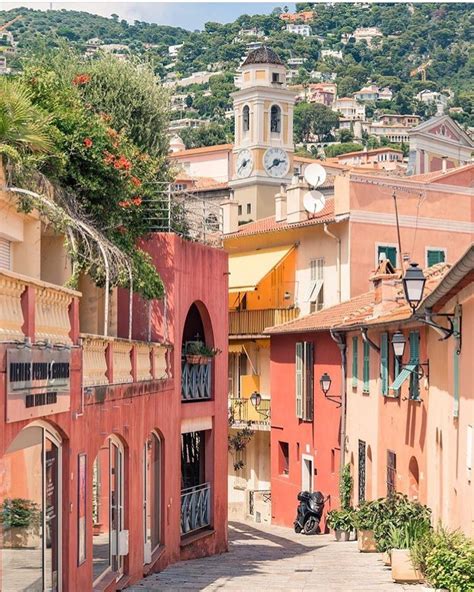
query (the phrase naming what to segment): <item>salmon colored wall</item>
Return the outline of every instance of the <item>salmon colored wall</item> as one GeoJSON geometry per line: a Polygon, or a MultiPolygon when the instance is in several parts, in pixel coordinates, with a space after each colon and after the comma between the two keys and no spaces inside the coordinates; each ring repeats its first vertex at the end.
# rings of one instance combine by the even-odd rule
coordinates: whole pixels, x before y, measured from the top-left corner
{"type": "Polygon", "coordinates": [[[468,536],[474,536],[474,507],[472,503],[474,496],[474,469],[468,472],[467,465],[468,446],[474,458],[474,440],[468,441],[468,425],[474,427],[473,363],[474,357],[473,330],[474,324],[474,284],[472,283],[465,288],[443,308],[441,312],[452,313],[457,302],[462,305],[462,347],[459,359],[459,388],[460,392],[459,417],[454,418],[454,375],[453,370],[456,342],[453,338],[441,342],[435,332],[430,332],[428,339],[428,352],[430,360],[430,387],[429,391],[430,409],[427,424],[427,439],[430,444],[427,453],[427,497],[435,521],[440,520],[451,529],[461,528],[468,536]]]}
{"type": "Polygon", "coordinates": [[[336,403],[326,400],[320,388],[319,379],[324,372],[328,372],[332,379],[331,394],[340,395],[341,359],[339,349],[328,333],[310,333],[293,335],[276,335],[271,337],[271,389],[272,407],[271,430],[271,478],[272,500],[272,522],[279,525],[292,526],[296,515],[298,493],[302,488],[302,454],[312,455],[316,473],[313,478],[313,489],[331,497],[325,507],[325,512],[339,506],[338,489],[340,449],[339,435],[340,425],[340,411],[336,403]],[[296,417],[295,389],[295,347],[296,341],[314,341],[314,422],[303,422],[296,417]],[[280,441],[289,443],[289,475],[280,475],[278,454],[280,441]]]}
{"type": "MultiPolygon", "coordinates": [[[[227,309],[227,255],[222,251],[183,241],[174,235],[155,235],[147,244],[167,288],[167,311],[165,324],[163,303],[154,303],[151,319],[153,340],[167,335],[174,344],[173,367],[176,380],[153,381],[145,383],[92,388],[86,394],[84,413],[74,417],[81,408],[81,352],[79,348],[72,349],[71,378],[71,412],[49,416],[46,420],[62,434],[62,518],[63,590],[92,590],[92,464],[106,437],[113,434],[122,441],[125,451],[125,529],[129,529],[129,554],[125,558],[125,573],[130,576],[130,583],[142,577],[145,572],[162,569],[169,564],[185,558],[223,552],[227,549],[227,309]],[[211,416],[214,430],[206,443],[208,464],[205,477],[213,482],[211,509],[214,531],[206,537],[181,549],[180,516],[181,464],[181,444],[180,427],[182,419],[211,416]],[[214,373],[214,400],[197,403],[181,403],[180,389],[181,337],[187,312],[194,301],[199,301],[210,340],[224,352],[216,358],[214,373]],[[142,460],[144,442],[153,429],[162,435],[164,457],[163,466],[162,525],[163,549],[154,557],[151,566],[143,567],[143,491],[142,460]],[[77,567],[77,537],[78,495],[77,466],[79,453],[87,453],[87,560],[77,567]]],[[[0,431],[0,458],[27,422],[22,421],[3,425],[0,431]]],[[[135,297],[134,336],[144,336],[147,330],[146,306],[135,297]]],[[[0,346],[0,407],[5,409],[6,347],[0,346]]],[[[128,300],[123,292],[119,299],[120,330],[126,335],[128,300]]],[[[115,590],[115,582],[105,583],[96,590],[115,590]]]]}

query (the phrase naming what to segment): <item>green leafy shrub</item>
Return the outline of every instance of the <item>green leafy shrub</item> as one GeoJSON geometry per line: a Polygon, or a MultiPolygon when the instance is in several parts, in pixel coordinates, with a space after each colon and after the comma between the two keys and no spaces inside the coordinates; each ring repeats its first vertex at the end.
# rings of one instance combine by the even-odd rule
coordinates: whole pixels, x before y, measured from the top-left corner
{"type": "Polygon", "coordinates": [[[4,529],[19,528],[28,528],[39,524],[40,511],[37,504],[31,500],[20,498],[6,498],[0,506],[0,521],[4,529]]]}
{"type": "Polygon", "coordinates": [[[414,542],[411,551],[412,563],[422,574],[430,585],[436,588],[444,588],[452,592],[472,592],[474,588],[474,542],[459,531],[451,532],[439,526],[436,530],[426,532],[424,536],[414,542]]]}
{"type": "Polygon", "coordinates": [[[340,510],[331,510],[327,515],[327,523],[329,527],[335,530],[348,531],[353,530],[354,526],[354,509],[342,509],[340,510]]]}
{"type": "Polygon", "coordinates": [[[346,464],[343,469],[341,475],[339,489],[341,508],[347,510],[351,507],[351,500],[353,484],[353,479],[350,472],[350,464],[346,464]]]}
{"type": "Polygon", "coordinates": [[[430,530],[430,525],[424,520],[409,520],[408,522],[398,527],[391,525],[389,537],[390,548],[395,549],[411,549],[415,543],[417,541],[424,537],[430,530]]]}

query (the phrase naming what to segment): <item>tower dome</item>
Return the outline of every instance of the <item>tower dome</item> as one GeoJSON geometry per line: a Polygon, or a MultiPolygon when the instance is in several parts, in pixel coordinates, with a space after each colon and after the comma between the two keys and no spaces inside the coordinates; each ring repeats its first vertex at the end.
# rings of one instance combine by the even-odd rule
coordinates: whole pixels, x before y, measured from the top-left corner
{"type": "Polygon", "coordinates": [[[284,65],[278,55],[272,49],[267,46],[262,46],[250,52],[241,66],[245,66],[253,64],[267,64],[284,65]]]}

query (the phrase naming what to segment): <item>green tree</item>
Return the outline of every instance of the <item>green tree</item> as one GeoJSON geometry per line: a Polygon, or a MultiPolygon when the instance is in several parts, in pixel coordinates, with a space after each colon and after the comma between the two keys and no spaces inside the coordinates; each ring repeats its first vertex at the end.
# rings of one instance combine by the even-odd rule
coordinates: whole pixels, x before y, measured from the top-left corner
{"type": "Polygon", "coordinates": [[[294,127],[295,141],[298,143],[308,143],[313,135],[317,137],[319,142],[330,133],[332,129],[338,127],[339,119],[339,115],[331,109],[324,105],[319,103],[311,103],[301,102],[296,105],[294,112],[294,127]]]}
{"type": "Polygon", "coordinates": [[[226,143],[229,139],[229,137],[222,125],[218,123],[209,123],[211,124],[201,126],[196,128],[188,128],[183,130],[180,134],[186,148],[194,148],[217,145],[226,143]]]}
{"type": "Polygon", "coordinates": [[[350,152],[353,152],[363,150],[363,146],[361,144],[348,142],[350,143],[336,144],[325,147],[325,151],[326,157],[330,158],[333,157],[350,152]]]}

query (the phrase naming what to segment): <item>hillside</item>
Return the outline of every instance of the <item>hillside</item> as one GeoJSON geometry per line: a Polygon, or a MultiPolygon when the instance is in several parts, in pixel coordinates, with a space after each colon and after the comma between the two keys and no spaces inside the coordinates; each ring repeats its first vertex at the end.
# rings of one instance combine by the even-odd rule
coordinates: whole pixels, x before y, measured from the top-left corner
{"type": "Polygon", "coordinates": [[[474,75],[474,56],[471,41],[474,37],[474,12],[471,4],[319,4],[297,3],[297,10],[314,10],[314,19],[309,23],[312,36],[306,37],[285,31],[285,23],[280,17],[281,9],[276,8],[271,15],[242,15],[232,23],[224,24],[207,22],[203,31],[192,32],[179,28],[135,21],[132,25],[116,16],[106,18],[83,12],[61,10],[45,12],[24,8],[0,12],[0,22],[10,20],[20,13],[23,17],[9,28],[18,44],[13,66],[18,65],[22,53],[39,45],[54,46],[65,40],[83,51],[89,38],[98,38],[105,44],[117,43],[127,45],[130,52],[146,56],[162,79],[179,79],[197,71],[228,71],[229,75],[214,84],[213,94],[218,91],[218,100],[205,100],[203,93],[208,84],[193,87],[195,116],[222,120],[223,114],[231,105],[230,93],[233,89],[231,73],[237,69],[251,42],[262,41],[269,45],[286,61],[300,59],[297,66],[293,65],[292,84],[309,82],[314,72],[333,77],[337,83],[339,96],[349,95],[371,81],[382,86],[389,86],[394,92],[393,99],[382,106],[387,110],[402,113],[416,112],[419,108],[413,97],[424,88],[435,90],[451,89],[451,104],[463,108],[465,113],[457,116],[461,123],[472,125],[472,82],[474,75]],[[383,36],[374,40],[372,44],[347,38],[357,27],[377,27],[383,36]],[[430,59],[426,82],[421,81],[420,76],[410,77],[410,71],[430,59]],[[169,56],[168,46],[183,44],[176,57],[169,56]],[[322,49],[340,52],[340,57],[322,56],[322,49]]]}

